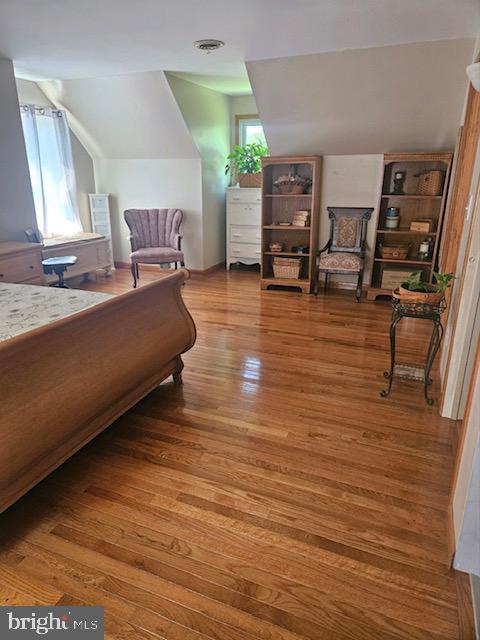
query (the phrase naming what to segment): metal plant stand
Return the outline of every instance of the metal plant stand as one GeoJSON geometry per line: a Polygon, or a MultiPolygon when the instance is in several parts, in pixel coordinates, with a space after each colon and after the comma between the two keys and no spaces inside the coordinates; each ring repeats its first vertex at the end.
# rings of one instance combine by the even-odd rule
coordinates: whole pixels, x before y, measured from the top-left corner
{"type": "Polygon", "coordinates": [[[428,396],[428,389],[432,382],[430,375],[431,368],[443,337],[443,328],[441,322],[441,316],[447,306],[444,299],[434,305],[416,302],[408,302],[392,296],[392,304],[393,310],[390,328],[390,351],[391,359],[390,370],[384,372],[384,376],[388,381],[388,387],[380,392],[381,397],[386,397],[390,394],[394,378],[411,380],[423,383],[425,400],[429,405],[433,405],[433,399],[428,396]],[[424,366],[413,364],[400,363],[396,362],[396,327],[403,317],[431,320],[433,326],[424,366]]]}

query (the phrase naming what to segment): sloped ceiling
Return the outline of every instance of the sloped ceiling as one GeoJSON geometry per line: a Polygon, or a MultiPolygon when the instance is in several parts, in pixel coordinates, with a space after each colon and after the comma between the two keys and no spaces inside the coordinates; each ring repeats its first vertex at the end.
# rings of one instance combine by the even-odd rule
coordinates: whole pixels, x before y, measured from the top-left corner
{"type": "Polygon", "coordinates": [[[244,61],[301,55],[327,51],[476,36],[480,26],[480,3],[476,0],[243,0],[239,2],[220,0],[48,0],[1,0],[0,5],[0,55],[14,60],[17,69],[35,80],[50,78],[67,79],[97,77],[161,69],[195,74],[196,81],[214,89],[235,93],[246,91],[244,61]],[[209,56],[194,48],[192,42],[202,38],[218,38],[225,41],[225,47],[209,56]]]}
{"type": "Polygon", "coordinates": [[[199,158],[199,153],[176,102],[163,72],[157,71],[91,79],[47,81],[39,83],[42,90],[55,105],[66,109],[71,128],[94,158],[124,159],[175,158],[199,158]]]}
{"type": "Polygon", "coordinates": [[[453,149],[460,121],[467,84],[465,69],[473,57],[474,39],[453,40],[334,52],[249,62],[247,68],[271,153],[277,155],[301,153],[334,154],[368,154],[395,151],[453,149]]]}

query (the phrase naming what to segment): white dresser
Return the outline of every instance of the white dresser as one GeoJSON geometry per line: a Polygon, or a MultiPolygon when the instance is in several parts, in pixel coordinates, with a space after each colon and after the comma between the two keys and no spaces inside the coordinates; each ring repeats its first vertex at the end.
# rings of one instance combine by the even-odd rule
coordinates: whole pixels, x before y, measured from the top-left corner
{"type": "Polygon", "coordinates": [[[227,270],[233,263],[240,262],[246,264],[260,263],[261,257],[261,188],[249,188],[229,187],[227,191],[226,260],[227,270]]]}

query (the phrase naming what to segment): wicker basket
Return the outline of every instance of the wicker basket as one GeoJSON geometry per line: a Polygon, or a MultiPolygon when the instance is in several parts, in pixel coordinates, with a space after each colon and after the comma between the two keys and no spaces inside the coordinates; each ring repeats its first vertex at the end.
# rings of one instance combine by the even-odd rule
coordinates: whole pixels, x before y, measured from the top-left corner
{"type": "Polygon", "coordinates": [[[242,173],[238,174],[238,182],[240,187],[245,188],[260,188],[262,185],[262,172],[256,173],[242,173]]]}
{"type": "Polygon", "coordinates": [[[443,172],[440,170],[430,170],[419,174],[419,181],[417,187],[417,195],[427,195],[434,196],[441,195],[443,187],[443,172]]]}
{"type": "Polygon", "coordinates": [[[301,259],[295,258],[291,258],[273,257],[273,270],[275,278],[288,279],[299,279],[300,275],[301,265],[301,259]]]}
{"type": "Polygon", "coordinates": [[[401,285],[400,287],[393,292],[393,296],[398,299],[410,303],[415,303],[435,305],[440,303],[444,296],[444,292],[436,292],[432,286],[432,291],[423,292],[419,291],[410,291],[401,285]]]}
{"type": "Polygon", "coordinates": [[[379,249],[380,257],[386,259],[390,259],[403,260],[407,257],[409,249],[409,245],[379,245],[379,249]]]}
{"type": "Polygon", "coordinates": [[[303,194],[305,190],[308,185],[303,185],[287,184],[285,185],[279,185],[276,187],[278,190],[280,194],[303,194]]]}

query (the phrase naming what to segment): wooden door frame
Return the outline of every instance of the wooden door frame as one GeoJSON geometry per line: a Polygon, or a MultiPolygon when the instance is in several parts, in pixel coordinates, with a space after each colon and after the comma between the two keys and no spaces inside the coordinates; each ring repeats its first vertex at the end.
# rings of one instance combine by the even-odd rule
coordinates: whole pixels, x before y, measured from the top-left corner
{"type": "MultiPolygon", "coordinates": [[[[446,212],[440,250],[440,268],[445,273],[455,272],[456,270],[465,219],[465,211],[467,207],[471,190],[471,185],[480,138],[480,93],[476,91],[470,83],[468,91],[464,123],[460,130],[457,145],[454,162],[454,166],[446,212]]],[[[450,363],[454,332],[457,318],[459,295],[453,309],[450,304],[451,298],[451,289],[446,296],[449,307],[449,314],[455,314],[452,324],[452,329],[446,368],[447,373],[450,363]]],[[[442,384],[440,396],[440,412],[442,413],[445,399],[444,394],[445,385],[442,384]]]]}

